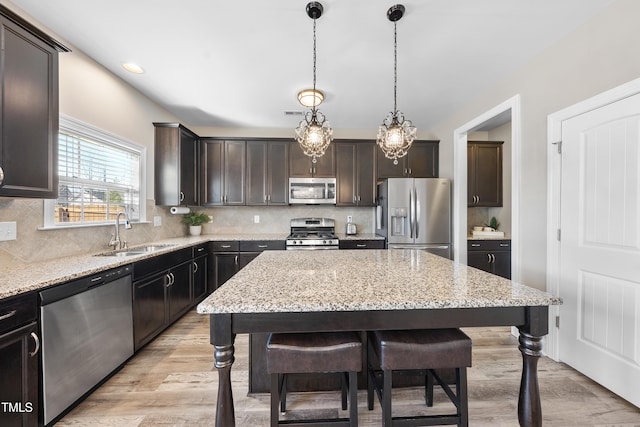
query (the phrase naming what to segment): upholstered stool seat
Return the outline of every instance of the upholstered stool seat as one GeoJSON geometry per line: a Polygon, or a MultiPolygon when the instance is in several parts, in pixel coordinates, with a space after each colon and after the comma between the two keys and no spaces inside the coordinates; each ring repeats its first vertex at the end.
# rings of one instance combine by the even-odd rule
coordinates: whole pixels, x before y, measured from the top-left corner
{"type": "Polygon", "coordinates": [[[459,329],[434,329],[430,330],[377,331],[368,332],[369,351],[368,360],[370,374],[368,378],[368,409],[373,410],[373,394],[375,386],[382,407],[384,427],[408,425],[415,426],[440,425],[449,425],[468,426],[468,416],[466,368],[471,366],[471,339],[459,329]],[[392,417],[391,404],[392,371],[416,370],[425,371],[425,399],[428,406],[433,406],[433,383],[434,379],[443,389],[456,407],[456,413],[407,417],[392,417]],[[435,369],[455,369],[456,377],[456,391],[455,394],[435,369]],[[381,382],[377,377],[381,370],[381,382]]]}
{"type": "Polygon", "coordinates": [[[271,377],[271,423],[273,427],[286,424],[290,425],[294,422],[279,421],[278,405],[284,410],[286,406],[286,387],[285,374],[306,373],[344,373],[349,378],[343,384],[343,409],[346,409],[346,389],[348,389],[350,410],[349,419],[342,418],[315,420],[304,420],[296,421],[294,425],[308,425],[357,426],[357,374],[362,368],[362,344],[357,333],[353,332],[329,332],[325,333],[275,333],[270,335],[267,344],[267,370],[271,377]]]}

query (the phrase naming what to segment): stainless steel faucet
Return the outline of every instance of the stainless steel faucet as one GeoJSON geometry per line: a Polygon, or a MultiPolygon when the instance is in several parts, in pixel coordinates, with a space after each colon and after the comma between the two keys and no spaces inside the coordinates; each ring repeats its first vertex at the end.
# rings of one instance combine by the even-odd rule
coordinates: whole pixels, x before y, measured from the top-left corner
{"type": "Polygon", "coordinates": [[[111,238],[108,245],[114,249],[114,250],[121,249],[126,246],[126,241],[122,242],[120,239],[119,226],[119,220],[121,215],[124,215],[125,219],[125,229],[131,229],[132,227],[127,212],[119,212],[116,217],[115,224],[115,234],[111,233],[111,238]]]}

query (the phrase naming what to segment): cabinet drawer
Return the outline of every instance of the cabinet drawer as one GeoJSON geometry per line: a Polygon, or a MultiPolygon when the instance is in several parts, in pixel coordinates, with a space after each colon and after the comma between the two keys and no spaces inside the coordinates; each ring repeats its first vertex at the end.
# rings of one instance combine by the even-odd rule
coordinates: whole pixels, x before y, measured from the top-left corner
{"type": "Polygon", "coordinates": [[[511,251],[511,240],[468,240],[468,251],[511,251]]]}
{"type": "Polygon", "coordinates": [[[134,265],[133,281],[137,280],[154,273],[160,272],[166,270],[168,267],[182,263],[192,258],[192,248],[185,248],[179,250],[140,261],[136,262],[134,265]]]}
{"type": "Polygon", "coordinates": [[[192,247],[192,252],[193,250],[192,257],[194,258],[208,254],[209,250],[209,243],[206,243],[202,244],[196,245],[192,247]]]}
{"type": "Polygon", "coordinates": [[[37,318],[37,293],[29,293],[24,295],[20,295],[0,301],[0,334],[1,334],[16,327],[27,323],[37,318]]]}
{"type": "Polygon", "coordinates": [[[215,241],[211,243],[213,252],[235,252],[239,251],[239,241],[215,241]]]}
{"type": "Polygon", "coordinates": [[[239,241],[239,247],[241,252],[257,252],[267,250],[286,250],[286,245],[284,240],[253,240],[251,241],[239,241]]]}
{"type": "Polygon", "coordinates": [[[370,240],[339,240],[339,249],[385,249],[385,241],[381,239],[379,240],[374,239],[370,240]]]}

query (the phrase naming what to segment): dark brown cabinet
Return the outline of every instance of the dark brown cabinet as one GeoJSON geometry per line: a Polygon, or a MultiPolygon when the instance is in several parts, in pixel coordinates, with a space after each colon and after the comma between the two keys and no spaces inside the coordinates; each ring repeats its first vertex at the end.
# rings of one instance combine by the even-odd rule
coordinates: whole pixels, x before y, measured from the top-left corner
{"type": "Polygon", "coordinates": [[[202,181],[202,205],[206,206],[245,205],[245,192],[246,140],[223,140],[204,137],[201,141],[202,181]]]}
{"type": "Polygon", "coordinates": [[[0,401],[3,405],[0,415],[0,425],[7,426],[33,426],[38,425],[39,379],[39,344],[37,313],[37,297],[35,292],[3,300],[0,304],[0,367],[0,401]]]}
{"type": "Polygon", "coordinates": [[[339,239],[339,249],[385,249],[385,240],[381,239],[339,239]]]}
{"type": "Polygon", "coordinates": [[[377,179],[405,177],[424,178],[431,178],[438,177],[439,171],[438,167],[439,163],[439,141],[432,141],[414,141],[406,156],[402,158],[398,159],[398,164],[394,165],[393,160],[386,158],[383,152],[378,148],[376,149],[377,157],[377,179]]]}
{"type": "Polygon", "coordinates": [[[214,290],[223,285],[229,279],[255,258],[263,251],[268,250],[286,250],[286,245],[284,240],[253,240],[249,241],[218,241],[212,242],[212,261],[213,265],[212,274],[214,277],[214,290]]]}
{"type": "Polygon", "coordinates": [[[467,264],[471,266],[508,279],[511,278],[511,240],[469,240],[468,245],[467,264]]]}
{"type": "Polygon", "coordinates": [[[288,191],[289,141],[268,141],[252,140],[247,142],[246,163],[246,204],[258,206],[267,205],[286,205],[288,201],[288,191]]]}
{"type": "Polygon", "coordinates": [[[376,175],[374,166],[375,164],[375,151],[376,147],[374,142],[362,141],[358,142],[354,141],[348,142],[345,141],[335,142],[336,166],[336,179],[337,185],[336,206],[375,206],[376,175]]]}
{"type": "Polygon", "coordinates": [[[503,206],[502,150],[503,142],[477,141],[470,141],[467,147],[468,181],[467,185],[468,203],[468,207],[499,207],[503,206]]]}
{"type": "Polygon", "coordinates": [[[0,44],[2,51],[0,58],[0,196],[13,197],[56,198],[58,193],[58,125],[59,121],[58,80],[58,52],[65,52],[69,50],[0,4],[0,44]]]}
{"type": "Polygon", "coordinates": [[[185,248],[170,253],[134,263],[133,286],[134,347],[136,351],[149,342],[184,313],[192,306],[192,248],[185,248]]]}
{"type": "Polygon", "coordinates": [[[199,204],[198,185],[198,136],[185,127],[177,123],[154,123],[155,129],[154,165],[155,171],[155,204],[162,206],[171,206],[184,205],[195,206],[199,204]]]}
{"type": "Polygon", "coordinates": [[[192,293],[193,299],[193,303],[198,303],[208,295],[208,244],[193,246],[193,289],[192,293]]]}
{"type": "Polygon", "coordinates": [[[304,154],[303,150],[297,142],[292,142],[290,148],[289,176],[294,177],[336,177],[334,161],[335,145],[334,141],[330,144],[323,156],[316,158],[317,162],[313,164],[312,158],[304,154]]]}

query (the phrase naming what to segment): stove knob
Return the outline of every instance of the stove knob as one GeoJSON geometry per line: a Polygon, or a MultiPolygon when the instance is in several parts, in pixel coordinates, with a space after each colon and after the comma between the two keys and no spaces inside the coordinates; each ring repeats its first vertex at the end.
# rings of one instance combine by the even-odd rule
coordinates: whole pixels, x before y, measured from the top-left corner
{"type": "Polygon", "coordinates": [[[326,240],[325,240],[323,240],[323,244],[325,244],[326,246],[327,242],[326,240]]]}

